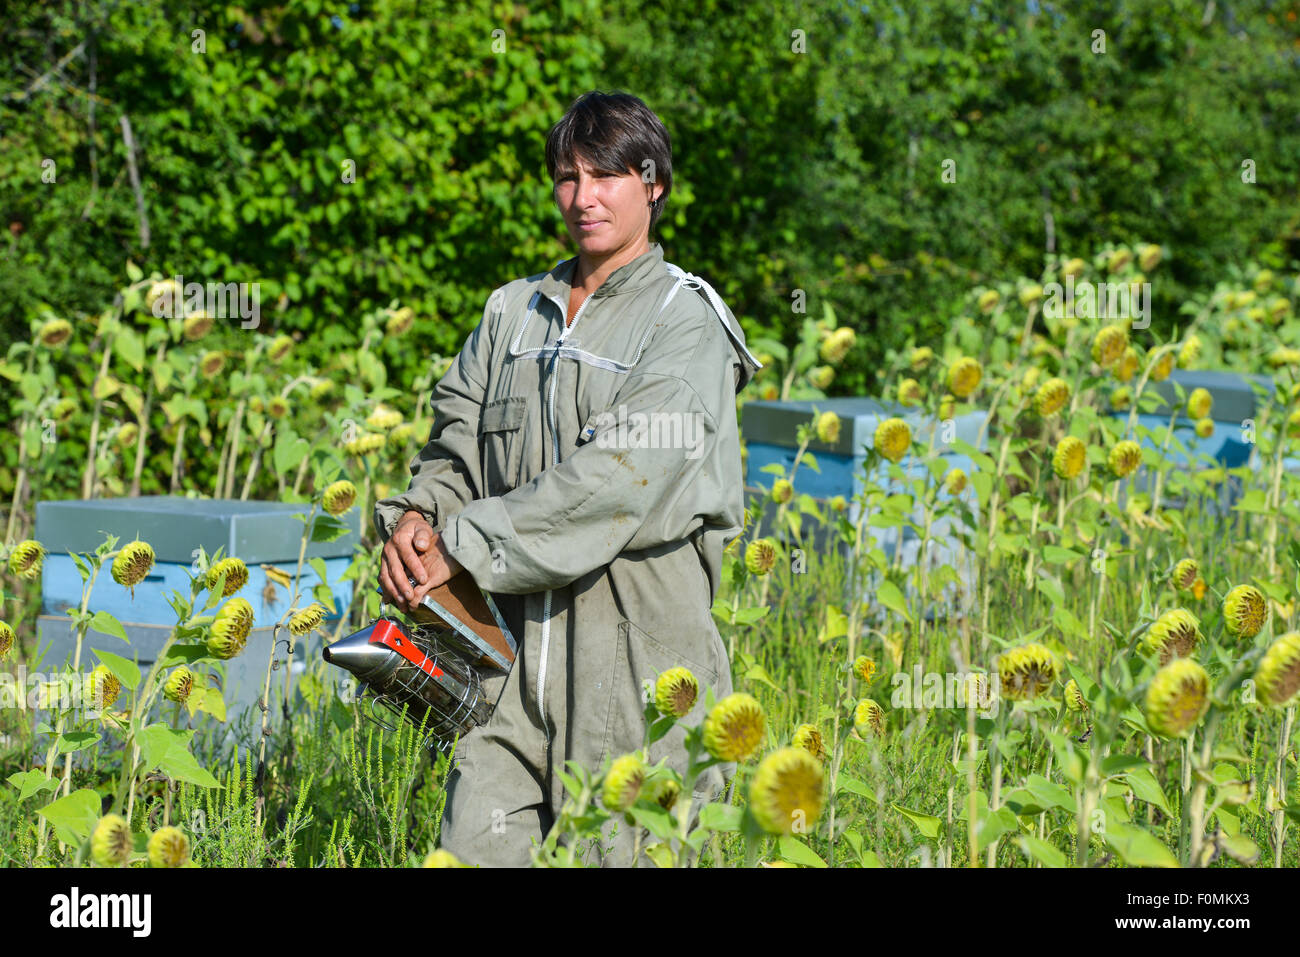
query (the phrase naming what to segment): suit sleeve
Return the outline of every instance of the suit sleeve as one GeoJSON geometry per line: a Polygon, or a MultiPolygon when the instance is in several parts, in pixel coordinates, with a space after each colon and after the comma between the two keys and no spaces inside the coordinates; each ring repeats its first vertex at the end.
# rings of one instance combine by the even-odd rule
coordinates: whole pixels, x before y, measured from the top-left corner
{"type": "Polygon", "coordinates": [[[739,518],[729,514],[739,478],[739,450],[734,407],[733,352],[719,321],[700,303],[658,332],[599,423],[594,435],[562,461],[507,494],[471,502],[449,521],[443,536],[449,550],[483,588],[509,595],[565,586],[585,574],[610,563],[620,553],[686,540],[705,523],[723,526],[739,518]],[[638,415],[651,421],[643,442],[633,438],[638,415]],[[718,461],[734,462],[736,475],[727,475],[718,461]],[[620,422],[626,422],[625,440],[619,441],[620,422]]]}
{"type": "Polygon", "coordinates": [[[489,299],[480,323],[472,332],[446,373],[434,388],[430,399],[433,421],[428,442],[409,464],[412,479],[406,492],[378,501],[374,509],[374,524],[383,541],[387,542],[401,516],[408,510],[422,511],[435,530],[440,530],[450,516],[482,494],[483,487],[478,431],[491,363],[491,330],[500,297],[495,294],[489,299]]]}

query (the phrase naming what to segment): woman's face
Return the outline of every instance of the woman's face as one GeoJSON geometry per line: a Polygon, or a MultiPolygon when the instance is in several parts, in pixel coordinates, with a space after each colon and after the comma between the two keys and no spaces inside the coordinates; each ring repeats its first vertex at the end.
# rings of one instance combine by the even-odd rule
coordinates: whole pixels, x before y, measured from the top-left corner
{"type": "Polygon", "coordinates": [[[645,243],[648,236],[650,217],[649,201],[663,192],[660,185],[643,183],[640,175],[630,171],[620,174],[594,169],[581,157],[575,157],[576,171],[567,174],[561,173],[555,187],[556,202],[570,234],[582,253],[600,260],[645,243]],[[587,228],[584,223],[594,224],[587,228]]]}

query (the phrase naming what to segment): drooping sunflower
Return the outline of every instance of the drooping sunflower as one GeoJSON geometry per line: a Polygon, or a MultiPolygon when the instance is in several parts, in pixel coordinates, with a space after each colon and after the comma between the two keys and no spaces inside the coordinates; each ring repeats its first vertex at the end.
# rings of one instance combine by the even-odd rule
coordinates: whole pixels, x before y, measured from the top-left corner
{"type": "Polygon", "coordinates": [[[120,680],[101,663],[92,671],[87,680],[86,686],[87,698],[86,703],[88,707],[94,710],[103,711],[109,708],[115,703],[121,692],[122,687],[120,680]]]}
{"type": "Polygon", "coordinates": [[[222,372],[226,362],[224,353],[217,351],[208,351],[203,354],[199,361],[200,374],[206,379],[213,379],[222,372]]]}
{"type": "Polygon", "coordinates": [[[765,715],[759,702],[748,694],[737,692],[726,697],[717,703],[706,718],[703,728],[705,747],[713,757],[726,761],[744,761],[753,755],[761,745],[766,727],[765,715]]]}
{"type": "Polygon", "coordinates": [[[879,704],[872,699],[861,699],[854,708],[854,729],[859,736],[865,739],[871,734],[880,735],[885,734],[886,724],[884,711],[879,704]]]}
{"type": "Polygon", "coordinates": [[[1200,573],[1198,564],[1194,559],[1186,558],[1181,560],[1175,565],[1170,577],[1176,589],[1180,591],[1191,591],[1200,573]]]}
{"type": "Polygon", "coordinates": [[[1187,411],[1189,416],[1194,419],[1203,419],[1209,417],[1213,402],[1212,394],[1207,389],[1199,387],[1192,391],[1187,401],[1187,411]]]}
{"type": "Polygon", "coordinates": [[[1139,445],[1131,440],[1122,440],[1113,446],[1108,456],[1108,464],[1111,471],[1117,478],[1123,478],[1133,473],[1141,463],[1141,450],[1139,445]]]}
{"type": "Polygon", "coordinates": [[[933,360],[934,356],[933,350],[927,346],[920,346],[912,349],[909,358],[910,368],[915,372],[920,372],[933,360]]]}
{"type": "Polygon", "coordinates": [[[1197,361],[1201,353],[1201,341],[1199,337],[1193,334],[1185,340],[1179,350],[1177,360],[1180,367],[1189,368],[1197,361]]]}
{"type": "Polygon", "coordinates": [[[792,736],[792,745],[797,748],[801,748],[819,760],[823,760],[827,754],[821,732],[815,725],[806,723],[798,726],[792,736]]]}
{"type": "Polygon", "coordinates": [[[1145,705],[1147,721],[1153,732],[1164,737],[1181,737],[1190,732],[1205,714],[1209,707],[1209,678],[1202,666],[1190,658],[1177,658],[1160,668],[1148,688],[1145,705]]]}
{"type": "Polygon", "coordinates": [[[1034,403],[1036,412],[1043,418],[1047,418],[1057,414],[1069,400],[1070,394],[1069,384],[1063,379],[1058,377],[1053,377],[1042,383],[1035,394],[1034,403]]]}
{"type": "Polygon", "coordinates": [[[403,420],[401,413],[387,406],[379,404],[365,420],[367,425],[378,431],[387,431],[399,425],[403,420]]]}
{"type": "Polygon", "coordinates": [[[977,305],[981,312],[986,314],[990,312],[997,306],[1000,301],[1000,295],[996,289],[987,289],[978,296],[977,305]]]}
{"type": "Polygon", "coordinates": [[[759,576],[767,575],[775,565],[777,558],[777,550],[771,539],[761,538],[752,542],[747,546],[744,559],[747,570],[752,574],[759,576]]]}
{"type": "Polygon", "coordinates": [[[1007,650],[999,657],[997,665],[1002,693],[1008,699],[1033,699],[1046,692],[1056,681],[1059,675],[1059,667],[1052,651],[1040,643],[1031,643],[1007,650]]]}
{"type": "Polygon", "coordinates": [[[1138,264],[1140,269],[1144,272],[1149,272],[1159,264],[1162,258],[1162,249],[1159,245],[1153,244],[1145,244],[1139,248],[1138,255],[1138,264]]]}
{"type": "Polygon", "coordinates": [[[324,620],[325,608],[318,602],[314,602],[291,616],[289,622],[289,629],[292,635],[300,637],[320,627],[324,620]]]}
{"type": "Polygon", "coordinates": [[[0,661],[5,660],[8,656],[14,645],[16,639],[16,635],[13,629],[7,622],[0,620],[0,661]]]}
{"type": "Polygon", "coordinates": [[[1136,348],[1128,346],[1114,368],[1113,373],[1116,379],[1122,383],[1126,383],[1132,380],[1140,363],[1140,358],[1136,348]]]}
{"type": "Polygon", "coordinates": [[[1131,261],[1132,255],[1131,251],[1124,247],[1112,251],[1107,260],[1107,271],[1111,273],[1118,272],[1131,261]]]}
{"type": "Polygon", "coordinates": [[[345,451],[354,456],[361,457],[374,453],[383,448],[386,442],[385,436],[374,432],[362,431],[344,444],[345,451]]]}
{"type": "Polygon", "coordinates": [[[1035,283],[1026,285],[1019,290],[1018,295],[1018,299],[1023,306],[1028,307],[1042,298],[1045,289],[1039,284],[1035,283]]]}
{"type": "Polygon", "coordinates": [[[760,762],[749,791],[749,808],[755,819],[764,830],[773,834],[789,834],[797,830],[801,833],[811,828],[820,816],[822,807],[824,774],[821,763],[803,748],[788,747],[772,752],[760,762]]]}
{"type": "Polygon", "coordinates": [[[899,403],[907,406],[918,405],[922,401],[923,391],[919,382],[913,378],[905,378],[900,381],[897,392],[899,403]]]}
{"type": "Polygon", "coordinates": [[[1065,261],[1060,268],[1061,274],[1063,278],[1076,277],[1082,273],[1086,266],[1085,262],[1082,258],[1074,257],[1065,261]]]}
{"type": "Polygon", "coordinates": [[[242,560],[232,556],[213,563],[209,568],[206,578],[206,582],[209,589],[215,588],[222,575],[226,575],[222,597],[229,597],[237,592],[246,585],[249,577],[248,569],[242,560]]]}
{"type": "Polygon", "coordinates": [[[1277,638],[1270,646],[1260,661],[1255,674],[1255,682],[1264,704],[1275,707],[1283,707],[1293,702],[1300,691],[1300,632],[1289,632],[1277,638]]]}
{"type": "Polygon", "coordinates": [[[391,337],[398,337],[409,331],[414,321],[414,310],[407,305],[394,311],[388,318],[385,325],[385,333],[391,337]]]}
{"type": "Polygon", "coordinates": [[[960,495],[966,488],[968,479],[966,473],[960,468],[954,467],[946,474],[944,482],[946,490],[950,495],[960,495]]]}
{"type": "Polygon", "coordinates": [[[692,672],[684,667],[678,666],[669,669],[658,676],[655,685],[655,705],[660,714],[683,718],[692,710],[698,697],[699,691],[698,681],[692,672]]]}
{"type": "Polygon", "coordinates": [[[777,480],[773,483],[772,494],[773,500],[779,504],[787,503],[792,499],[794,492],[793,484],[787,479],[782,478],[777,480]]]}
{"type": "Polygon", "coordinates": [[[172,671],[164,685],[164,697],[174,702],[185,703],[192,693],[194,682],[194,675],[185,665],[179,665],[172,671]]]}
{"type": "Polygon", "coordinates": [[[277,364],[284,360],[292,349],[294,345],[294,341],[291,335],[285,334],[279,334],[271,343],[268,348],[267,353],[268,359],[273,363],[277,364]]]}
{"type": "Polygon", "coordinates": [[[833,445],[838,442],[841,428],[841,419],[832,411],[825,411],[817,418],[815,428],[816,435],[819,441],[823,443],[833,445]]]}
{"type": "Polygon", "coordinates": [[[874,445],[883,457],[894,463],[899,462],[910,448],[912,439],[910,427],[903,419],[894,417],[883,420],[876,428],[874,436],[874,445]]]}
{"type": "Polygon", "coordinates": [[[1207,439],[1213,435],[1215,430],[1215,423],[1213,419],[1207,418],[1203,418],[1196,421],[1194,427],[1195,434],[1200,438],[1207,439]]]}
{"type": "Polygon", "coordinates": [[[329,515],[337,517],[347,512],[354,505],[357,495],[356,486],[348,480],[342,479],[329,484],[322,494],[322,506],[329,515]]]}
{"type": "Polygon", "coordinates": [[[121,816],[110,814],[102,817],[96,825],[91,837],[91,855],[94,862],[105,867],[115,867],[125,864],[130,855],[133,845],[131,832],[128,824],[121,816]]]}
{"type": "Polygon", "coordinates": [[[665,774],[660,774],[648,778],[642,788],[640,797],[668,810],[672,810],[680,794],[681,786],[674,778],[665,774]]]}
{"type": "Polygon", "coordinates": [[[1066,685],[1064,691],[1064,699],[1067,709],[1072,712],[1082,712],[1087,710],[1087,704],[1076,681],[1072,678],[1066,685]]]}
{"type": "Polygon", "coordinates": [[[1086,445],[1082,440],[1074,436],[1066,436],[1058,444],[1052,459],[1052,467],[1055,474],[1068,481],[1075,479],[1082,471],[1086,463],[1086,445]]]}
{"type": "Polygon", "coordinates": [[[1157,360],[1150,373],[1150,379],[1155,382],[1160,382],[1166,380],[1172,372],[1175,366],[1175,354],[1171,351],[1165,353],[1157,360]]]}
{"type": "Polygon", "coordinates": [[[602,789],[602,802],[607,809],[616,813],[624,812],[634,804],[646,778],[646,769],[640,758],[632,754],[628,754],[615,759],[605,778],[602,789]]]}
{"type": "Polygon", "coordinates": [[[1262,630],[1268,615],[1268,605],[1263,593],[1251,585],[1243,584],[1235,587],[1224,597],[1223,610],[1225,627],[1229,634],[1236,638],[1252,639],[1262,630]]]}
{"type": "Polygon", "coordinates": [[[115,559],[111,567],[112,578],[119,584],[132,589],[143,581],[155,563],[155,555],[151,546],[144,541],[136,540],[123,547],[115,559]]]}
{"type": "Polygon", "coordinates": [[[820,355],[823,361],[831,365],[835,365],[842,361],[856,341],[855,331],[849,327],[842,326],[835,329],[822,342],[820,348],[820,355]]]}
{"type": "Polygon", "coordinates": [[[25,580],[34,580],[40,576],[42,568],[45,551],[43,547],[38,541],[28,539],[17,544],[9,557],[8,566],[10,571],[15,577],[25,580]]]}
{"type": "Polygon", "coordinates": [[[236,657],[244,648],[252,628],[254,617],[252,605],[245,599],[237,597],[229,600],[219,610],[213,623],[207,641],[208,650],[215,657],[226,660],[236,657]]]}
{"type": "MultiPolygon", "coordinates": [[[[835,370],[829,365],[822,365],[812,368],[807,374],[808,382],[814,387],[820,390],[824,391],[829,388],[833,381],[835,376],[835,370]]],[[[775,385],[771,385],[774,391],[775,385]]]]}
{"type": "Polygon", "coordinates": [[[1109,403],[1113,411],[1121,411],[1130,407],[1133,399],[1132,390],[1126,386],[1120,386],[1111,391],[1109,398],[1109,403]]]}
{"type": "Polygon", "coordinates": [[[1103,368],[1108,369],[1120,360],[1129,344],[1127,331],[1123,325],[1111,324],[1102,327],[1095,336],[1092,348],[1092,358],[1103,368]]]}
{"type": "Polygon", "coordinates": [[[1162,665],[1168,663],[1173,657],[1188,657],[1195,650],[1201,639],[1198,620],[1192,614],[1184,609],[1178,608],[1169,610],[1160,615],[1143,636],[1141,640],[1142,647],[1149,653],[1158,654],[1162,665]]]}
{"type": "Polygon", "coordinates": [[[960,357],[949,367],[947,377],[947,388],[957,399],[966,399],[976,391],[982,379],[982,367],[978,360],[968,356],[960,357]]]}
{"type": "Polygon", "coordinates": [[[45,322],[38,331],[37,338],[41,345],[49,349],[59,348],[71,338],[73,331],[71,324],[66,319],[54,318],[45,322]]]}
{"type": "Polygon", "coordinates": [[[182,333],[185,340],[191,342],[201,340],[211,331],[214,319],[203,310],[199,310],[186,316],[182,324],[182,333]]]}
{"type": "Polygon", "coordinates": [[[164,826],[152,834],[146,847],[151,866],[155,868],[173,868],[184,867],[190,859],[190,841],[182,830],[173,826],[164,826]]]}

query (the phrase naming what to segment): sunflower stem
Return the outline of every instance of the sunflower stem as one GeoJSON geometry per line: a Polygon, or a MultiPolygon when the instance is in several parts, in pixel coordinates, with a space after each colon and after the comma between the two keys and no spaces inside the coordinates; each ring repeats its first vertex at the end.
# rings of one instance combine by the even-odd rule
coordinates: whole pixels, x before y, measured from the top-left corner
{"type": "Polygon", "coordinates": [[[1274,866],[1279,869],[1281,865],[1287,823],[1285,810],[1286,794],[1285,759],[1289,749],[1290,736],[1296,714],[1296,704],[1287,707],[1282,725],[1277,756],[1275,790],[1278,809],[1274,811],[1273,829],[1274,847],[1274,866]]]}

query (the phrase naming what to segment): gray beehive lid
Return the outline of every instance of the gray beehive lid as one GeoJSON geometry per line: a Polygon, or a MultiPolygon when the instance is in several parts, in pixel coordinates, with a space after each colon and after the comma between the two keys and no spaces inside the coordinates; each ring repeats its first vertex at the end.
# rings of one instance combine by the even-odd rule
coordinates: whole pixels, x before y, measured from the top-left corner
{"type": "MultiPolygon", "coordinates": [[[[924,425],[938,423],[934,416],[915,406],[908,406],[867,397],[846,397],[814,400],[754,400],[744,403],[742,410],[744,438],[749,443],[757,442],[797,448],[797,428],[812,421],[814,405],[819,412],[833,411],[842,421],[838,441],[832,446],[812,438],[809,448],[851,456],[861,454],[864,446],[873,447],[875,428],[882,418],[899,417],[908,422],[916,436],[924,425]]],[[[955,437],[975,446],[986,412],[981,410],[955,416],[955,437]]]]}
{"type": "Polygon", "coordinates": [[[1251,386],[1251,382],[1256,382],[1265,389],[1265,401],[1269,401],[1274,392],[1274,381],[1266,375],[1214,370],[1174,370],[1168,379],[1157,383],[1148,382],[1147,387],[1161,395],[1169,405],[1164,408],[1167,415],[1178,402],[1174,387],[1175,382],[1181,386],[1188,397],[1195,388],[1205,388],[1212,394],[1211,418],[1217,421],[1238,422],[1254,417],[1257,409],[1256,395],[1251,386]]]}
{"type": "MultiPolygon", "coordinates": [[[[269,563],[297,561],[303,530],[302,521],[292,516],[310,512],[310,504],[190,498],[158,495],[129,498],[53,501],[39,502],[36,507],[36,537],[49,552],[91,552],[104,542],[106,533],[120,537],[119,546],[138,538],[152,545],[157,561],[189,565],[195,559],[195,549],[202,546],[210,556],[220,547],[226,556],[237,556],[247,563],[269,563]]],[[[340,519],[350,530],[332,542],[308,542],[306,558],[349,556],[359,542],[360,516],[355,507],[340,519]]]]}

